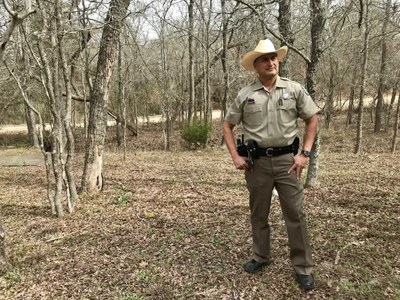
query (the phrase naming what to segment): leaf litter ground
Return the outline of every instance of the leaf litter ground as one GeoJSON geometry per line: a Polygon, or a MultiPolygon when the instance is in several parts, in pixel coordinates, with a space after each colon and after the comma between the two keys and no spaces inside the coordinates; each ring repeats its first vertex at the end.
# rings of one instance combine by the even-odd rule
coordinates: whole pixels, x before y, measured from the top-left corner
{"type": "MultiPolygon", "coordinates": [[[[308,214],[309,232],[314,252],[316,289],[307,293],[300,291],[294,281],[289,259],[286,231],[277,199],[273,201],[270,218],[272,229],[272,264],[258,275],[250,275],[243,272],[242,265],[251,256],[251,236],[246,187],[242,173],[234,169],[226,149],[217,146],[220,138],[218,126],[210,148],[186,152],[178,142],[170,152],[161,151],[162,138],[156,125],[143,128],[141,137],[132,141],[125,160],[122,152],[110,141],[105,160],[106,189],[98,196],[82,196],[74,213],[58,220],[52,216],[46,200],[46,184],[44,167],[28,167],[0,168],[0,201],[6,235],[6,250],[13,267],[0,278],[0,299],[289,299],[400,299],[399,225],[400,205],[399,196],[400,188],[399,155],[390,155],[387,150],[391,133],[376,135],[365,132],[364,154],[358,157],[352,154],[354,138],[342,128],[332,128],[321,132],[322,151],[320,158],[319,187],[305,190],[305,208],[308,214]]],[[[76,172],[79,177],[83,154],[79,151],[76,172]]]]}

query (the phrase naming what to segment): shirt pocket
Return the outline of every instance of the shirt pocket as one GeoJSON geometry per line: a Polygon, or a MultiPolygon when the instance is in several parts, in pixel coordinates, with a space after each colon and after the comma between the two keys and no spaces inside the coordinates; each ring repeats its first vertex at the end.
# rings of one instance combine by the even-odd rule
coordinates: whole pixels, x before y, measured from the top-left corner
{"type": "Polygon", "coordinates": [[[244,106],[243,113],[243,120],[247,125],[252,126],[260,125],[262,122],[262,105],[256,104],[248,104],[244,106]]]}
{"type": "Polygon", "coordinates": [[[280,100],[280,102],[277,106],[277,108],[278,114],[283,123],[289,123],[298,118],[298,112],[296,106],[296,101],[294,100],[288,99],[286,100],[280,100]]]}

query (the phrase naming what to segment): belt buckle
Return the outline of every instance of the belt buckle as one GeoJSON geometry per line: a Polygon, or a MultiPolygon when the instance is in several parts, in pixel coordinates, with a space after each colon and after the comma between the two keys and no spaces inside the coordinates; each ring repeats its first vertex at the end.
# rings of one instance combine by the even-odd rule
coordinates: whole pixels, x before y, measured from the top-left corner
{"type": "Polygon", "coordinates": [[[273,148],[267,148],[265,152],[266,156],[268,157],[272,157],[273,155],[272,150],[273,152],[273,148]]]}

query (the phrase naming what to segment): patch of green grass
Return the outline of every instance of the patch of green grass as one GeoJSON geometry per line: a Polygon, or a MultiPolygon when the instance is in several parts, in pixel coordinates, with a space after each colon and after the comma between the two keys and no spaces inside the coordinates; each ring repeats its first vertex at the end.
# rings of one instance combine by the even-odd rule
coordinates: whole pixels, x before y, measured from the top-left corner
{"type": "Polygon", "coordinates": [[[139,270],[137,275],[140,280],[148,283],[152,281],[153,277],[151,273],[145,270],[139,270]]]}
{"type": "Polygon", "coordinates": [[[22,244],[20,245],[19,245],[15,248],[14,253],[17,257],[23,257],[28,254],[26,253],[31,253],[37,250],[39,246],[38,244],[22,244]]]}
{"type": "Polygon", "coordinates": [[[267,278],[263,277],[260,278],[260,283],[265,284],[265,285],[269,284],[269,280],[267,278]]]}
{"type": "Polygon", "coordinates": [[[230,237],[234,237],[236,232],[235,231],[235,230],[231,228],[227,228],[226,232],[227,230],[227,235],[230,237]]]}
{"type": "Polygon", "coordinates": [[[102,211],[101,207],[97,207],[93,208],[93,213],[101,213],[102,211]]]}
{"type": "Polygon", "coordinates": [[[184,239],[185,235],[184,233],[180,232],[176,232],[173,236],[173,240],[176,241],[182,241],[184,239]]]}
{"type": "Polygon", "coordinates": [[[213,244],[217,246],[221,245],[222,243],[222,242],[219,238],[214,236],[214,238],[213,236],[211,240],[212,244],[213,244]]]}
{"type": "Polygon", "coordinates": [[[13,285],[22,281],[22,276],[20,271],[18,268],[14,268],[14,269],[6,273],[3,277],[6,282],[7,289],[13,285]]]}
{"type": "Polygon", "coordinates": [[[116,196],[116,204],[118,207],[122,207],[126,206],[126,205],[130,200],[132,196],[132,192],[128,192],[116,196]]]}
{"type": "Polygon", "coordinates": [[[29,148],[30,144],[27,138],[27,134],[2,134],[4,135],[0,135],[0,146],[9,147],[11,146],[15,148],[29,148]]]}

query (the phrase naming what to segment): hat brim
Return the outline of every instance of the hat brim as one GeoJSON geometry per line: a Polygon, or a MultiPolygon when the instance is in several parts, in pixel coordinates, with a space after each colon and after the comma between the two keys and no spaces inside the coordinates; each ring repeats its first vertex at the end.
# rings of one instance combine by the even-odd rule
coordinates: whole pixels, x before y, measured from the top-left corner
{"type": "Polygon", "coordinates": [[[278,61],[280,61],[286,56],[287,50],[287,46],[284,46],[273,52],[265,52],[251,51],[245,54],[242,59],[241,61],[241,65],[246,69],[250,71],[256,71],[253,64],[256,59],[266,54],[275,53],[277,54],[278,61]]]}

